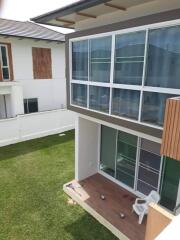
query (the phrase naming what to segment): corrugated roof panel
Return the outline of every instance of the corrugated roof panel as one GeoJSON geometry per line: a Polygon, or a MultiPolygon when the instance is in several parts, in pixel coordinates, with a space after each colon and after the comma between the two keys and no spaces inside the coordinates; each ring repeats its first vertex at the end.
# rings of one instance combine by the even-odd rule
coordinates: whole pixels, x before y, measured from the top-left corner
{"type": "Polygon", "coordinates": [[[0,35],[15,36],[27,38],[31,38],[38,39],[54,41],[59,41],[63,42],[65,41],[64,34],[63,34],[47,28],[43,26],[38,25],[38,24],[26,21],[24,22],[20,21],[16,21],[7,19],[4,19],[0,18],[0,35]]]}

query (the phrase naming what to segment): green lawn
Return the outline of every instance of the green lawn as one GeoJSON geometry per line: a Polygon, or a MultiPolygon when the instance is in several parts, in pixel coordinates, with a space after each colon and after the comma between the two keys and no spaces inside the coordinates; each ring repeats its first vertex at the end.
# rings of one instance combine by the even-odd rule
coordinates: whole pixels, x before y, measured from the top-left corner
{"type": "Polygon", "coordinates": [[[53,240],[57,239],[64,240],[115,240],[116,238],[107,230],[88,214],[78,205],[67,205],[68,198],[62,189],[63,184],[73,179],[74,175],[74,132],[70,131],[66,135],[61,137],[56,135],[12,145],[6,147],[0,148],[0,240],[53,240]]]}

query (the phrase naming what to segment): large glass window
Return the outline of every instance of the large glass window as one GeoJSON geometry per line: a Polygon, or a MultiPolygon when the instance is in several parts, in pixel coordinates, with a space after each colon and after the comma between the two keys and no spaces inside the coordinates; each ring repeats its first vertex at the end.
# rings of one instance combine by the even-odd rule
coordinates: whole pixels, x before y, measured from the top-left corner
{"type": "Polygon", "coordinates": [[[180,162],[173,159],[167,157],[167,158],[164,159],[164,174],[162,180],[161,200],[161,204],[167,208],[173,211],[178,204],[180,204],[180,199],[177,198],[180,196],[180,162]]]}
{"type": "MultiPolygon", "coordinates": [[[[87,37],[87,40],[78,41],[72,42],[72,83],[78,82],[78,84],[87,84],[86,93],[88,93],[85,105],[89,110],[95,110],[110,114],[114,117],[123,117],[134,120],[139,123],[147,123],[151,125],[163,127],[166,99],[180,95],[180,83],[179,79],[180,73],[180,41],[176,40],[180,38],[180,26],[169,26],[156,29],[149,29],[149,27],[144,30],[125,33],[114,33],[110,35],[100,37],[95,36],[87,37]],[[112,60],[114,65],[112,68],[112,60]]],[[[83,106],[77,100],[77,105],[83,106]]]]}
{"type": "Polygon", "coordinates": [[[116,168],[116,178],[123,183],[132,188],[134,187],[135,171],[136,162],[137,142],[137,137],[133,135],[122,132],[119,131],[118,134],[117,149],[116,168]]]}
{"type": "Polygon", "coordinates": [[[115,165],[116,147],[116,140],[117,132],[115,129],[104,126],[102,126],[101,131],[101,154],[100,169],[109,175],[115,177],[115,165]]]}
{"type": "Polygon", "coordinates": [[[175,26],[177,27],[173,27],[151,30],[149,31],[148,50],[148,55],[147,74],[146,78],[145,85],[149,86],[158,87],[171,88],[175,88],[180,89],[180,82],[179,78],[180,74],[180,40],[179,42],[180,36],[180,26],[175,26]]]}
{"type": "Polygon", "coordinates": [[[114,82],[117,83],[124,84],[141,85],[142,83],[143,70],[144,60],[145,37],[145,32],[136,32],[138,33],[134,33],[124,34],[116,36],[115,51],[115,65],[114,82]]]}
{"type": "Polygon", "coordinates": [[[96,110],[102,111],[105,112],[109,112],[109,101],[110,89],[106,87],[104,87],[90,86],[89,95],[89,108],[96,110]]]}
{"type": "Polygon", "coordinates": [[[75,80],[83,80],[87,81],[88,79],[88,40],[84,40],[82,41],[73,42],[72,45],[72,79],[75,80]]]}
{"type": "Polygon", "coordinates": [[[110,77],[111,57],[111,50],[112,38],[111,36],[109,37],[99,38],[90,40],[90,79],[91,81],[100,82],[110,82],[110,77]]]}
{"type": "Polygon", "coordinates": [[[82,84],[72,84],[72,100],[71,98],[72,104],[73,104],[84,107],[87,107],[87,86],[82,84]]]}
{"type": "Polygon", "coordinates": [[[112,176],[122,183],[143,194],[147,195],[153,190],[158,191],[159,189],[160,177],[161,163],[160,148],[160,144],[145,139],[139,138],[139,141],[137,136],[113,129],[108,127],[102,126],[101,137],[101,160],[100,169],[112,176]],[[136,172],[138,173],[136,178],[136,172]]]}
{"type": "Polygon", "coordinates": [[[149,92],[144,92],[143,96],[142,115],[141,121],[146,122],[152,124],[163,126],[164,118],[165,107],[166,99],[168,98],[175,97],[175,95],[165,94],[161,93],[149,92]]]}
{"type": "Polygon", "coordinates": [[[138,119],[139,110],[140,92],[138,91],[129,90],[119,89],[113,89],[112,102],[112,114],[130,118],[134,119],[138,119]]]}

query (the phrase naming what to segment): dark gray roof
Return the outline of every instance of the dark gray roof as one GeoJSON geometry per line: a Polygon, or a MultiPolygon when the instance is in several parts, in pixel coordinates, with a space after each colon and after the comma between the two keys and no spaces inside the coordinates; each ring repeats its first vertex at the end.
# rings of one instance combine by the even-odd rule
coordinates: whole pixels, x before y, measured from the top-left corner
{"type": "Polygon", "coordinates": [[[6,36],[19,37],[35,39],[48,40],[52,41],[63,42],[65,41],[64,36],[64,34],[60,33],[50,29],[43,26],[38,25],[38,24],[26,21],[17,21],[13,20],[5,19],[0,18],[0,35],[6,36]]]}
{"type": "Polygon", "coordinates": [[[76,2],[68,5],[64,7],[58,9],[41,15],[33,18],[31,18],[31,20],[36,22],[43,23],[47,22],[47,21],[52,19],[53,18],[65,16],[65,15],[73,13],[75,11],[79,11],[98,5],[107,2],[112,1],[110,0],[80,0],[76,2]]]}

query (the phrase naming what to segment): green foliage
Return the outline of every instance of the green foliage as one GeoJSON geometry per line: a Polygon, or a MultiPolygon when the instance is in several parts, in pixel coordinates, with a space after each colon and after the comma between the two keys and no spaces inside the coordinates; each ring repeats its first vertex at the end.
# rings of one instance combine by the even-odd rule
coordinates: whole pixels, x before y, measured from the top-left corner
{"type": "Polygon", "coordinates": [[[97,240],[115,240],[116,238],[106,229],[87,213],[79,205],[67,205],[68,196],[63,192],[62,188],[63,184],[73,179],[74,175],[74,131],[69,131],[63,136],[56,135],[16,144],[0,148],[0,239],[3,240],[97,240]]]}

